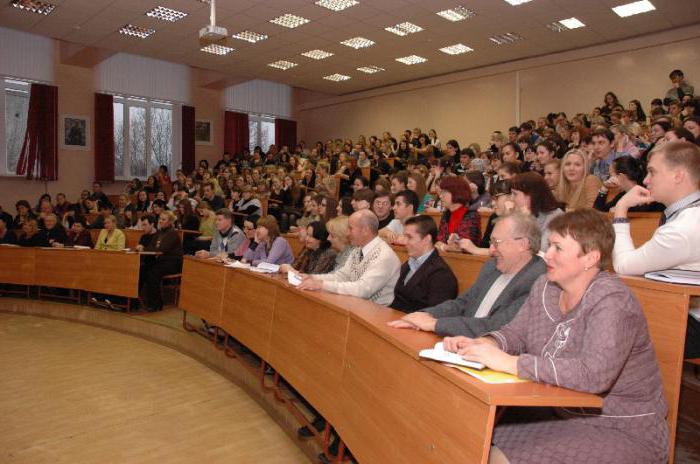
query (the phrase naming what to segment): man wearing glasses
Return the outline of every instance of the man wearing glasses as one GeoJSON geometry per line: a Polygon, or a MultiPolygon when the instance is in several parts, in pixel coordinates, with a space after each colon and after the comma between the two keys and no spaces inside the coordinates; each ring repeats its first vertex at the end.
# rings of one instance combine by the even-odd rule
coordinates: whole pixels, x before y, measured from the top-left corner
{"type": "Polygon", "coordinates": [[[409,314],[398,320],[387,323],[393,328],[407,328],[432,332],[442,336],[457,336],[478,337],[485,333],[496,330],[511,321],[525,301],[533,284],[546,270],[545,262],[537,255],[540,249],[540,229],[533,217],[519,212],[515,212],[503,216],[498,219],[492,233],[489,252],[492,259],[484,264],[476,281],[471,288],[455,299],[409,314]]]}

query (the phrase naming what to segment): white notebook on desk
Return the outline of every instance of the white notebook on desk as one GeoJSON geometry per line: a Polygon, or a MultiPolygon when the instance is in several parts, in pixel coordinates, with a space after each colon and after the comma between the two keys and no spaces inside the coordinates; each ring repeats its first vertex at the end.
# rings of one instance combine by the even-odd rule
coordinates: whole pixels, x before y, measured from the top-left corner
{"type": "Polygon", "coordinates": [[[668,269],[670,270],[665,270],[650,272],[645,274],[644,277],[650,279],[670,283],[693,285],[700,285],[700,272],[694,271],[675,269],[668,269]]]}
{"type": "Polygon", "coordinates": [[[483,369],[486,367],[481,363],[464,360],[460,355],[445,350],[442,342],[437,342],[434,348],[421,350],[419,353],[420,357],[444,363],[467,367],[479,370],[483,369]]]}

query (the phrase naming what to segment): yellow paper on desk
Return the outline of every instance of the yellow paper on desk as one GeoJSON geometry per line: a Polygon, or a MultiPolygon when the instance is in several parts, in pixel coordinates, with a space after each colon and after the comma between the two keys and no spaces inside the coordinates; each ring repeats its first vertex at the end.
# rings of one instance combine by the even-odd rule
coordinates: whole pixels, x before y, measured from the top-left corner
{"type": "Polygon", "coordinates": [[[514,375],[492,370],[487,368],[482,370],[478,370],[451,364],[446,364],[447,366],[455,368],[484,382],[490,384],[504,384],[528,382],[530,380],[521,379],[514,375]]]}

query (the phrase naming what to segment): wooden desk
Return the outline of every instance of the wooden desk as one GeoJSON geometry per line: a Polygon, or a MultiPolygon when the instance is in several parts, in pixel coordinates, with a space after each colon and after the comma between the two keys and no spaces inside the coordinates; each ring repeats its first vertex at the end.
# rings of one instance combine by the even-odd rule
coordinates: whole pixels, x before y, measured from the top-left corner
{"type": "Polygon", "coordinates": [[[0,262],[2,262],[2,266],[0,266],[0,283],[14,284],[19,285],[35,285],[35,252],[33,248],[27,248],[7,246],[0,246],[0,262]]]}
{"type": "Polygon", "coordinates": [[[220,301],[222,327],[265,359],[336,428],[360,462],[487,462],[491,434],[497,406],[522,405],[600,407],[603,402],[599,397],[535,383],[508,385],[488,385],[450,368],[417,358],[417,350],[433,345],[437,339],[436,335],[389,328],[385,322],[401,317],[400,313],[361,299],[322,292],[306,292],[295,289],[278,276],[260,275],[187,256],[183,270],[181,306],[186,310],[209,320],[213,312],[212,305],[220,301]],[[207,292],[216,297],[206,299],[193,287],[199,282],[207,282],[207,292]],[[224,287],[215,288],[223,275],[224,287]]]}
{"type": "Polygon", "coordinates": [[[649,331],[655,350],[662,378],[665,396],[669,409],[667,420],[670,432],[669,438],[670,446],[669,462],[673,463],[673,458],[684,357],[684,347],[690,298],[700,296],[700,287],[684,285],[667,284],[638,277],[623,277],[622,279],[631,289],[641,304],[646,317],[649,331]]]}
{"type": "Polygon", "coordinates": [[[657,212],[650,213],[629,213],[628,217],[630,221],[630,233],[635,247],[639,247],[649,240],[650,240],[658,226],[661,213],[657,212]]]}
{"type": "Polygon", "coordinates": [[[297,257],[304,247],[304,245],[300,239],[296,235],[289,233],[282,235],[288,242],[294,256],[297,257]]]}
{"type": "Polygon", "coordinates": [[[91,250],[82,251],[88,259],[82,270],[85,277],[81,289],[92,292],[138,299],[139,293],[138,289],[140,266],[140,254],[135,252],[130,253],[115,251],[91,250]]]}

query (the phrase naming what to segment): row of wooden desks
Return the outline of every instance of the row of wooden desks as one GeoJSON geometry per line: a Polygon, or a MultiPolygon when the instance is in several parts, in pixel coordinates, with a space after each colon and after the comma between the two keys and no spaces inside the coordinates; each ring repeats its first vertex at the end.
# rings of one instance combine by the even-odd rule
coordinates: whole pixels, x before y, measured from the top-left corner
{"type": "MultiPolygon", "coordinates": [[[[439,339],[432,334],[388,328],[386,322],[400,318],[403,314],[360,299],[321,292],[303,292],[289,286],[281,277],[274,277],[224,267],[209,260],[185,259],[180,307],[221,327],[275,367],[299,391],[333,423],[361,462],[400,461],[401,453],[408,462],[418,443],[426,443],[414,434],[429,435],[437,422],[448,437],[449,424],[441,424],[443,420],[460,424],[460,439],[450,443],[452,447],[460,448],[467,439],[464,430],[479,429],[480,455],[473,455],[466,462],[480,462],[487,451],[496,406],[600,406],[600,398],[539,384],[487,385],[436,363],[417,360],[418,350],[431,346],[439,339]],[[396,433],[396,449],[387,446],[386,438],[396,433]],[[478,426],[469,419],[478,417],[478,426]]],[[[673,457],[683,363],[684,342],[690,298],[700,296],[700,287],[661,283],[637,277],[621,277],[642,304],[661,372],[665,396],[669,406],[670,456],[673,457]]],[[[469,255],[443,254],[458,277],[461,292],[473,285],[486,258],[469,255]]],[[[466,450],[454,450],[452,457],[465,457],[466,450]]],[[[399,247],[396,251],[403,260],[406,254],[399,247]]],[[[440,443],[438,435],[429,439],[440,443]]]]}
{"type": "Polygon", "coordinates": [[[488,385],[447,367],[418,359],[418,350],[433,346],[438,338],[432,334],[389,328],[385,322],[401,317],[400,313],[361,299],[319,292],[298,291],[279,276],[262,275],[243,270],[228,268],[208,260],[186,258],[184,262],[180,306],[183,310],[197,315],[222,328],[269,363],[333,425],[360,462],[487,462],[490,441],[497,407],[532,405],[545,406],[600,407],[603,401],[596,396],[535,383],[488,385]]]}
{"type": "Polygon", "coordinates": [[[137,298],[141,253],[68,248],[29,248],[0,246],[0,260],[3,264],[0,268],[0,283],[33,286],[51,287],[86,291],[130,298],[137,298]]]}

